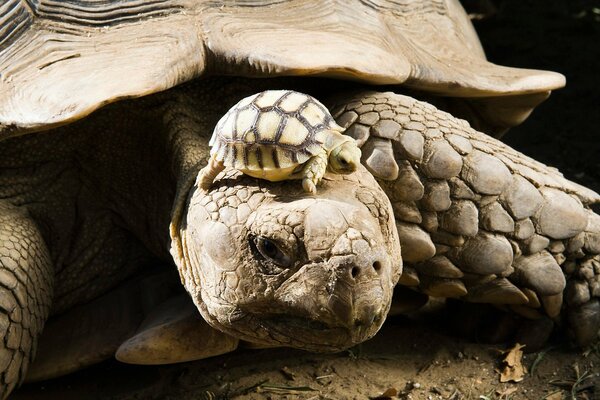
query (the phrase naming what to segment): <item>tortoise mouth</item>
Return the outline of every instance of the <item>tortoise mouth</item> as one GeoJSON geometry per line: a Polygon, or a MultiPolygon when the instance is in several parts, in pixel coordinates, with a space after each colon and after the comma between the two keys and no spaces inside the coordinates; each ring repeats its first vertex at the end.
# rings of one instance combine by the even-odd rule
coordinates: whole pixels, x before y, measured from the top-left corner
{"type": "Polygon", "coordinates": [[[270,332],[270,337],[279,344],[315,352],[326,352],[326,353],[342,351],[371,338],[379,330],[381,323],[376,323],[370,326],[356,326],[351,329],[344,326],[332,326],[324,322],[301,316],[292,316],[288,314],[271,314],[267,315],[253,315],[253,317],[259,325],[270,332]]]}

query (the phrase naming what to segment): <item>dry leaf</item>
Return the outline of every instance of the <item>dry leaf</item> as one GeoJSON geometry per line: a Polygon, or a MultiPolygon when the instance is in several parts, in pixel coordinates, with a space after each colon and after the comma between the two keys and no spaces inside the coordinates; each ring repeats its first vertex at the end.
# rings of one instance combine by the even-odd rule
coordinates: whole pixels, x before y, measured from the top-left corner
{"type": "Polygon", "coordinates": [[[500,374],[500,382],[519,382],[523,380],[524,376],[527,372],[526,367],[522,363],[522,359],[523,353],[522,349],[526,346],[516,343],[513,348],[505,352],[505,356],[503,362],[503,369],[500,374]]]}
{"type": "Polygon", "coordinates": [[[563,399],[563,395],[562,391],[557,391],[550,394],[543,398],[545,400],[561,400],[563,399]]]}
{"type": "Polygon", "coordinates": [[[515,393],[519,389],[516,387],[510,387],[502,390],[496,390],[496,395],[498,395],[500,400],[507,399],[508,399],[510,395],[515,393]]]}
{"type": "Polygon", "coordinates": [[[373,400],[390,400],[398,395],[398,390],[394,388],[389,388],[379,396],[374,397],[370,398],[373,400]]]}

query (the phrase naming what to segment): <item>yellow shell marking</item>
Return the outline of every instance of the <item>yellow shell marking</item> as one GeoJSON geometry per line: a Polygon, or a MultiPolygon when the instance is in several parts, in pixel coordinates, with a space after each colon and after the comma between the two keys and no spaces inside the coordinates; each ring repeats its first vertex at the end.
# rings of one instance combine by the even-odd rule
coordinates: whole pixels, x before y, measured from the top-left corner
{"type": "Polygon", "coordinates": [[[324,112],[318,105],[314,103],[310,103],[300,112],[301,116],[305,118],[310,125],[314,127],[321,124],[325,121],[326,116],[324,112]]]}
{"type": "Polygon", "coordinates": [[[283,100],[281,102],[279,106],[284,111],[290,113],[297,111],[300,107],[303,104],[308,100],[307,96],[296,92],[292,92],[283,100]]]}
{"type": "Polygon", "coordinates": [[[218,160],[249,175],[273,181],[288,179],[290,175],[313,156],[322,152],[325,153],[331,150],[324,147],[331,144],[331,131],[341,130],[322,104],[310,96],[286,90],[268,91],[243,99],[220,120],[211,139],[211,154],[216,154],[218,160]]]}
{"type": "Polygon", "coordinates": [[[253,103],[260,108],[263,108],[272,106],[284,95],[290,91],[287,90],[275,90],[271,91],[267,91],[260,93],[258,97],[253,103]]]}
{"type": "Polygon", "coordinates": [[[283,130],[281,135],[280,142],[284,144],[298,146],[305,142],[309,133],[308,129],[296,118],[288,118],[286,125],[283,130]]]}
{"type": "MultiPolygon", "coordinates": [[[[276,138],[276,134],[282,121],[281,115],[274,111],[267,112],[263,112],[260,114],[257,126],[257,131],[260,137],[260,140],[265,140],[274,141],[276,138]]],[[[249,143],[248,141],[245,142],[249,143]]]]}

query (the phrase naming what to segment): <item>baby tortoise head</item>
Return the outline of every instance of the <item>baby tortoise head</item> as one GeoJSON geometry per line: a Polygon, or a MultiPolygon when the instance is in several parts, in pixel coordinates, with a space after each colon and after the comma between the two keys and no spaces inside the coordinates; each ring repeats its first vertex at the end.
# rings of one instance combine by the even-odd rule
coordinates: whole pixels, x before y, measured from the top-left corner
{"type": "Polygon", "coordinates": [[[343,130],[335,121],[325,106],[311,96],[290,90],[268,90],[243,99],[230,109],[227,113],[217,124],[211,140],[211,158],[207,166],[201,171],[200,187],[206,190],[211,186],[217,174],[226,167],[234,168],[247,175],[271,181],[300,179],[305,190],[311,193],[316,193],[316,186],[328,169],[335,173],[352,173],[360,161],[360,150],[352,138],[342,134],[343,130]]]}
{"type": "Polygon", "coordinates": [[[349,174],[355,172],[360,164],[361,156],[361,152],[354,140],[350,141],[347,141],[332,149],[329,155],[329,161],[328,168],[333,172],[339,174],[349,174]]]}
{"type": "Polygon", "coordinates": [[[390,307],[393,288],[398,280],[402,269],[399,241],[390,203],[371,175],[360,165],[354,175],[327,174],[317,195],[309,195],[293,182],[274,183],[250,178],[231,169],[207,192],[195,187],[189,196],[186,214],[172,231],[173,254],[178,264],[182,280],[205,320],[217,329],[252,342],[281,345],[316,351],[335,351],[348,348],[372,337],[382,325],[390,307]]]}

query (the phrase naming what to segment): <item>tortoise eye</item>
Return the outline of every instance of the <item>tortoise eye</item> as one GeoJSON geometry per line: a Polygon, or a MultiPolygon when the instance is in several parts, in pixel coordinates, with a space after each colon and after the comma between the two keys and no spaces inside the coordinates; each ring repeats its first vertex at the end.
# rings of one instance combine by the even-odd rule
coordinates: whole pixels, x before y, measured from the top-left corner
{"type": "Polygon", "coordinates": [[[262,236],[256,236],[253,241],[256,248],[260,254],[264,259],[282,267],[289,267],[292,263],[291,258],[281,250],[273,240],[266,238],[262,236]]]}

